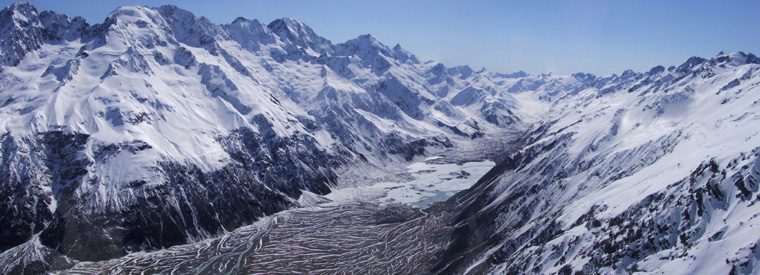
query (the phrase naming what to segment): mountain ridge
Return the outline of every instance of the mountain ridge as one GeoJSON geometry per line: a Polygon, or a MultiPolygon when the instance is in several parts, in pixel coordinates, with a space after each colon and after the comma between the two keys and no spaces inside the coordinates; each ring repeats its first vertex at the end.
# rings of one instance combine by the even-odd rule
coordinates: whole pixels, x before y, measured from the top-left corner
{"type": "MultiPolygon", "coordinates": [[[[265,28],[242,19],[227,25],[217,25],[170,5],[157,8],[121,7],[113,12],[100,24],[42,24],[36,11],[29,3],[10,6],[2,12],[26,11],[24,18],[3,24],[3,37],[27,36],[2,49],[2,57],[11,57],[2,69],[3,133],[6,146],[4,167],[24,168],[4,170],[4,196],[19,198],[4,201],[6,228],[18,228],[8,232],[6,249],[39,234],[41,242],[76,260],[96,260],[117,257],[131,251],[149,250],[206,238],[250,223],[264,215],[295,206],[302,189],[324,195],[337,179],[334,169],[359,160],[358,165],[377,167],[452,146],[452,139],[468,140],[482,130],[465,115],[453,120],[444,115],[437,119],[427,117],[433,103],[446,101],[433,96],[416,80],[424,70],[395,69],[395,54],[406,52],[372,42],[383,51],[366,55],[346,49],[351,56],[330,56],[334,46],[301,23],[292,19],[275,21],[265,28]],[[77,38],[65,40],[41,35],[52,30],[77,38]],[[234,215],[240,204],[250,215],[234,215]],[[72,230],[81,230],[80,236],[66,234],[72,230]],[[35,32],[22,31],[29,26],[37,28],[35,32]],[[93,245],[103,249],[89,252],[93,245]]],[[[496,109],[494,115],[514,116],[503,109],[496,109]]],[[[412,55],[401,55],[401,59],[416,60],[412,55]]],[[[495,124],[490,131],[501,129],[495,124]]]]}
{"type": "MultiPolygon", "coordinates": [[[[23,2],[1,10],[9,20],[0,22],[0,84],[0,124],[3,162],[0,210],[3,228],[0,258],[10,263],[18,251],[41,249],[26,265],[43,270],[65,269],[79,261],[114,259],[133,252],[154,250],[216,237],[282,210],[298,206],[303,192],[324,195],[340,185],[343,170],[377,171],[447,150],[479,150],[479,157],[501,162],[471,189],[452,197],[458,217],[450,226],[457,228],[435,272],[491,271],[557,272],[566,265],[557,256],[537,259],[529,254],[574,229],[583,240],[576,252],[565,250],[569,270],[596,272],[629,271],[635,269],[626,257],[657,268],[650,256],[679,245],[658,244],[642,258],[623,250],[607,259],[589,247],[617,248],[634,243],[592,237],[579,230],[581,225],[619,230],[619,215],[610,202],[595,196],[596,206],[576,205],[584,215],[561,211],[576,199],[630,180],[676,152],[682,156],[687,143],[699,148],[698,139],[722,148],[721,157],[710,162],[711,149],[680,167],[668,162],[674,173],[661,172],[677,187],[689,182],[688,173],[708,173],[703,168],[717,166],[740,176],[713,184],[743,199],[727,201],[707,185],[673,191],[684,198],[704,192],[729,205],[749,204],[756,190],[755,168],[742,170],[726,163],[734,157],[756,168],[754,151],[745,144],[757,141],[745,124],[757,119],[751,91],[757,86],[760,58],[743,52],[721,53],[709,59],[693,57],[677,67],[656,66],[644,73],[630,71],[604,76],[582,73],[567,76],[523,73],[503,74],[421,60],[398,45],[391,48],[367,34],[335,45],[301,22],[287,17],[267,24],[240,17],[228,24],[216,24],[174,6],[117,8],[100,24],[90,26],[83,18],[38,11],[23,2]],[[710,125],[726,125],[721,136],[736,146],[720,145],[723,139],[710,139],[710,125]],[[526,145],[515,152],[495,152],[505,141],[526,145]],[[502,139],[516,132],[525,134],[519,141],[502,139]],[[548,199],[558,202],[555,207],[540,203],[548,199]],[[524,230],[520,236],[504,228],[524,230]],[[512,216],[514,208],[525,215],[512,216]],[[733,184],[739,177],[747,184],[733,184]]],[[[636,211],[652,203],[632,200],[624,217],[653,218],[636,211]]],[[[645,177],[640,179],[654,190],[676,190],[645,177]]],[[[682,244],[704,242],[702,236],[694,235],[682,244]]],[[[671,204],[649,198],[662,211],[671,204]]],[[[695,210],[704,203],[688,202],[695,210]]],[[[701,185],[707,179],[694,177],[701,185]]]]}

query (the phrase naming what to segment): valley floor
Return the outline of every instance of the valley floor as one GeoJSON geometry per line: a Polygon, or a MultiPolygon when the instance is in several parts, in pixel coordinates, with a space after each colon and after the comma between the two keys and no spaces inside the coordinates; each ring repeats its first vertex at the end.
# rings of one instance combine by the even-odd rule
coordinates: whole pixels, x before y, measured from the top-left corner
{"type": "Polygon", "coordinates": [[[337,206],[328,206],[291,210],[263,219],[255,224],[236,231],[224,237],[204,242],[174,247],[157,252],[132,254],[123,258],[102,262],[83,262],[64,273],[116,273],[123,274],[166,273],[224,274],[323,273],[327,274],[342,273],[364,274],[371,273],[398,274],[413,274],[422,272],[429,267],[418,264],[431,262],[433,256],[445,247],[445,240],[434,236],[445,236],[445,214],[429,214],[407,205],[397,204],[380,207],[376,204],[362,203],[350,203],[337,206]]]}
{"type": "MultiPolygon", "coordinates": [[[[133,253],[125,257],[101,262],[81,262],[62,273],[101,273],[140,274],[144,273],[247,274],[295,273],[326,274],[342,273],[353,274],[419,274],[429,270],[436,257],[448,245],[451,228],[446,224],[455,212],[444,210],[444,204],[430,204],[446,199],[455,193],[472,185],[495,164],[490,160],[482,160],[483,156],[497,156],[483,151],[464,151],[460,148],[442,152],[432,157],[371,174],[365,173],[364,183],[346,180],[325,197],[306,192],[299,201],[304,207],[286,211],[262,219],[252,225],[241,228],[218,238],[152,252],[133,253]]],[[[495,145],[518,134],[506,134],[498,140],[482,140],[492,151],[503,150],[495,145]]]]}

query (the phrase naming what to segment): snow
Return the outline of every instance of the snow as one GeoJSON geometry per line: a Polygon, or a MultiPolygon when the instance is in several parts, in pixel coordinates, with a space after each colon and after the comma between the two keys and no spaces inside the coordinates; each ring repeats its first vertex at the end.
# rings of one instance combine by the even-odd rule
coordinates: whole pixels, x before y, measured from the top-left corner
{"type": "Polygon", "coordinates": [[[405,169],[412,180],[404,181],[380,182],[368,186],[343,188],[334,190],[325,197],[333,201],[342,203],[370,198],[377,200],[382,205],[393,203],[405,203],[423,209],[427,208],[430,204],[446,200],[457,192],[469,188],[496,164],[491,161],[467,162],[460,164],[434,164],[429,161],[440,159],[440,156],[434,156],[422,161],[409,164],[405,169]]]}
{"type": "MultiPolygon", "coordinates": [[[[548,243],[567,245],[569,237],[580,236],[591,242],[595,233],[570,226],[594,207],[605,206],[594,217],[602,220],[615,218],[652,195],[672,191],[670,185],[689,177],[696,168],[711,158],[723,168],[740,154],[749,153],[760,144],[759,59],[743,53],[722,53],[710,59],[693,58],[677,68],[655,67],[647,73],[628,71],[619,76],[502,74],[471,70],[467,65],[447,68],[441,63],[420,60],[399,46],[389,48],[369,34],[335,45],[298,20],[283,17],[268,24],[240,18],[227,25],[217,25],[175,7],[121,7],[111,13],[101,29],[90,27],[87,35],[76,29],[67,30],[71,37],[50,43],[17,23],[30,21],[35,28],[46,28],[26,5],[13,5],[14,12],[8,30],[29,33],[29,44],[12,53],[4,43],[0,82],[0,131],[20,142],[56,130],[90,135],[81,156],[92,164],[74,192],[81,195],[93,194],[92,208],[120,205],[141,195],[126,187],[132,182],[146,182],[147,187],[164,182],[158,163],[168,161],[214,172],[235,161],[225,149],[225,137],[242,128],[261,135],[262,143],[281,142],[297,150],[312,149],[336,157],[353,175],[385,169],[384,165],[403,163],[402,159],[415,159],[395,179],[351,186],[343,184],[323,198],[305,190],[297,202],[304,207],[325,203],[325,197],[337,204],[370,199],[381,205],[404,203],[423,209],[470,187],[496,164],[490,161],[441,164],[442,156],[432,156],[443,144],[429,144],[416,148],[403,147],[418,141],[444,140],[462,148],[478,147],[478,135],[490,137],[526,130],[545,130],[525,133],[527,146],[518,151],[534,158],[516,171],[506,171],[489,196],[494,209],[522,187],[538,187],[535,209],[523,209],[532,219],[507,230],[512,213],[498,213],[498,234],[521,234],[538,228],[535,221],[554,214],[567,231],[548,243]],[[126,145],[146,144],[141,150],[118,150],[104,157],[97,150],[110,145],[126,145]],[[545,152],[540,149],[556,142],[557,147],[545,152]],[[15,55],[24,58],[12,67],[15,55]]],[[[758,240],[745,240],[756,229],[759,204],[737,200],[735,191],[722,208],[716,208],[689,251],[693,257],[684,261],[666,260],[682,248],[665,249],[639,260],[637,266],[651,272],[682,273],[698,272],[725,273],[727,266],[708,267],[705,259],[756,257],[749,247],[758,240]],[[720,240],[708,239],[719,232],[720,240]]],[[[56,187],[40,183],[41,192],[51,199],[50,214],[58,210],[56,187]]],[[[575,268],[591,261],[576,251],[568,254],[575,268]]],[[[496,246],[488,248],[469,268],[474,268],[500,249],[496,246]]],[[[543,272],[558,272],[557,259],[545,259],[543,272]]],[[[525,246],[526,253],[540,248],[525,246]]],[[[341,183],[353,180],[343,175],[341,183]]]]}
{"type": "MultiPolygon", "coordinates": [[[[535,208],[514,210],[532,213],[530,223],[513,224],[508,221],[521,217],[502,211],[496,219],[503,221],[497,232],[506,236],[519,236],[542,227],[534,222],[555,214],[565,230],[548,243],[540,246],[566,245],[568,238],[579,238],[583,241],[574,241],[573,249],[589,250],[599,245],[598,233],[592,228],[578,226],[576,221],[593,209],[601,209],[594,213],[594,220],[605,222],[635,210],[655,195],[664,194],[670,202],[681,196],[685,199],[695,197],[682,187],[698,166],[712,159],[721,167],[726,167],[738,157],[753,153],[760,142],[760,129],[753,127],[760,119],[760,95],[756,91],[759,82],[749,77],[757,74],[758,65],[743,61],[752,57],[739,53],[731,53],[727,62],[722,63],[723,54],[705,61],[693,60],[691,69],[674,78],[671,73],[658,73],[646,82],[641,74],[627,73],[629,83],[601,95],[597,88],[588,88],[562,96],[561,92],[551,96],[546,119],[548,128],[521,152],[527,154],[532,149],[556,142],[558,146],[547,152],[541,152],[516,172],[507,171],[491,195],[498,197],[489,207],[507,204],[511,194],[533,185],[541,187],[536,195],[528,195],[524,200],[538,204],[535,208]]],[[[604,267],[599,272],[618,272],[631,269],[634,262],[639,269],[649,272],[671,274],[702,273],[706,274],[727,273],[733,267],[749,260],[747,270],[756,270],[754,254],[742,256],[758,241],[749,231],[757,225],[757,205],[752,191],[751,202],[738,199],[734,179],[728,178],[718,187],[726,193],[727,201],[719,203],[702,221],[694,222],[683,216],[688,209],[681,209],[674,205],[651,214],[647,220],[632,220],[633,224],[656,221],[666,224],[672,217],[681,232],[652,237],[666,239],[671,245],[641,259],[621,259],[616,268],[604,267]],[[680,235],[696,234],[684,248],[680,235]],[[722,262],[717,265],[705,266],[706,262],[722,262]],[[721,235],[720,240],[709,240],[716,234],[721,235]]],[[[533,259],[535,246],[525,245],[507,260],[494,268],[503,272],[509,266],[519,265],[522,258],[533,259]]],[[[564,257],[575,271],[589,261],[588,255],[573,255],[567,247],[564,257]]],[[[538,269],[548,273],[558,271],[555,257],[530,262],[538,269]]],[[[523,91],[514,95],[518,99],[542,94],[523,91]]],[[[732,167],[750,166],[755,157],[741,161],[732,167]]],[[[480,256],[485,257],[498,251],[498,244],[480,256]]],[[[505,238],[503,245],[514,246],[513,239],[505,238]]],[[[480,262],[472,262],[468,268],[475,268],[480,262]]],[[[738,174],[727,169],[727,176],[738,174]]],[[[539,106],[541,101],[526,101],[539,106]]],[[[566,248],[552,248],[561,252],[566,248]]],[[[689,211],[692,220],[696,214],[689,211]]],[[[716,178],[711,184],[719,184],[716,178]]]]}

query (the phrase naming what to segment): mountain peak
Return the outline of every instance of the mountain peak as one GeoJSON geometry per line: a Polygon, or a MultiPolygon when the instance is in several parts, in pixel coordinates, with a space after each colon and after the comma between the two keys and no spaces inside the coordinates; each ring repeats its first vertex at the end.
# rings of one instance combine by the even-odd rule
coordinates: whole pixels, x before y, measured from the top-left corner
{"type": "Polygon", "coordinates": [[[365,34],[358,36],[357,39],[374,43],[379,41],[376,38],[370,34],[365,34]]]}
{"type": "MultiPolygon", "coordinates": [[[[157,11],[168,21],[173,20],[171,19],[178,20],[200,20],[193,13],[187,10],[178,7],[173,5],[163,5],[153,9],[157,11]]],[[[205,19],[204,16],[200,18],[205,19]]],[[[208,21],[207,19],[204,21],[208,21]]]]}
{"type": "Polygon", "coordinates": [[[224,37],[223,31],[221,31],[221,27],[211,22],[206,17],[197,17],[191,12],[172,5],[165,5],[154,9],[168,25],[177,41],[193,46],[200,46],[213,49],[216,37],[220,36],[224,37]]]}
{"type": "MultiPolygon", "coordinates": [[[[168,22],[176,21],[189,23],[191,21],[197,22],[209,26],[214,24],[204,17],[197,17],[191,12],[173,5],[164,5],[159,7],[151,9],[156,11],[168,22]]],[[[146,6],[145,9],[149,9],[146,6]]]]}
{"type": "Polygon", "coordinates": [[[450,75],[460,75],[461,78],[466,78],[470,76],[474,71],[475,70],[471,69],[468,65],[460,65],[448,69],[449,76],[450,75]]]}
{"type": "Polygon", "coordinates": [[[437,63],[434,67],[430,69],[430,72],[437,76],[441,76],[442,74],[447,73],[447,69],[444,64],[440,63],[437,63]]]}
{"type": "MultiPolygon", "coordinates": [[[[38,13],[35,7],[28,2],[17,2],[8,6],[1,11],[0,12],[3,15],[0,18],[4,18],[11,19],[17,26],[22,28],[34,21],[38,17],[38,13]]],[[[0,19],[0,20],[4,21],[6,20],[0,19]]]]}
{"type": "Polygon", "coordinates": [[[338,45],[350,45],[357,48],[372,48],[377,49],[385,53],[390,52],[390,49],[385,45],[370,34],[364,34],[340,44],[338,45]]]}
{"type": "Polygon", "coordinates": [[[572,77],[579,81],[583,83],[588,83],[592,82],[597,79],[596,75],[590,73],[586,73],[580,72],[578,73],[572,74],[572,77]]]}
{"type": "Polygon", "coordinates": [[[0,11],[0,64],[15,66],[21,61],[26,53],[37,49],[43,44],[44,28],[40,22],[36,8],[27,2],[16,2],[0,11]]]}
{"type": "Polygon", "coordinates": [[[271,33],[271,29],[268,28],[267,25],[263,24],[263,23],[256,19],[249,19],[242,17],[238,17],[232,22],[227,26],[237,26],[245,28],[254,28],[259,31],[270,33],[271,33]]]}
{"type": "Polygon", "coordinates": [[[665,70],[666,69],[662,66],[656,66],[652,68],[646,73],[649,75],[653,75],[664,72],[665,70]]]}
{"type": "Polygon", "coordinates": [[[169,5],[163,5],[156,8],[153,8],[159,11],[160,13],[165,14],[173,14],[177,12],[184,13],[190,13],[189,11],[182,9],[174,5],[173,5],[167,4],[169,5]]]}
{"type": "Polygon", "coordinates": [[[37,11],[35,7],[31,4],[28,2],[16,2],[3,9],[14,12],[14,14],[25,15],[32,15],[36,16],[37,15],[37,11]]]}
{"type": "Polygon", "coordinates": [[[358,37],[336,45],[334,53],[339,56],[355,56],[362,60],[365,65],[370,66],[379,70],[375,73],[381,73],[385,71],[381,68],[387,68],[390,64],[388,59],[396,59],[405,62],[409,59],[409,56],[402,53],[396,54],[385,45],[369,34],[368,34],[358,36],[358,37]]]}
{"type": "Polygon", "coordinates": [[[700,57],[694,56],[692,56],[685,62],[677,68],[677,71],[682,73],[686,72],[699,65],[707,61],[706,59],[700,57]]]}
{"type": "MultiPolygon", "coordinates": [[[[254,258],[229,250],[197,249],[220,239],[165,250],[161,249],[218,236],[224,241],[229,232],[288,207],[317,207],[322,195],[356,181],[344,175],[367,174],[374,178],[398,179],[395,169],[437,154],[450,163],[479,159],[502,160],[480,181],[462,167],[437,171],[450,180],[444,189],[466,181],[477,185],[434,208],[446,212],[458,226],[434,242],[437,263],[420,262],[419,267],[452,266],[452,270],[434,270],[430,273],[449,273],[474,266],[469,259],[492,259],[482,265],[497,272],[557,273],[573,269],[595,273],[633,270],[634,263],[651,270],[663,255],[697,255],[699,261],[716,260],[688,246],[723,249],[714,255],[751,255],[758,239],[736,242],[760,223],[751,219],[756,212],[756,177],[760,163],[743,159],[760,157],[760,135],[754,126],[760,94],[750,91],[760,78],[755,64],[760,62],[753,54],[723,52],[712,58],[689,58],[682,74],[656,66],[645,74],[627,70],[619,78],[582,73],[567,75],[486,72],[466,65],[449,67],[433,61],[422,63],[398,44],[390,48],[368,33],[334,46],[296,18],[281,18],[267,24],[241,17],[221,25],[170,4],[156,8],[131,6],[116,8],[103,23],[89,28],[83,20],[36,9],[28,3],[17,3],[0,11],[0,142],[2,146],[0,196],[13,199],[0,202],[0,208],[17,211],[0,217],[0,237],[0,274],[12,273],[15,264],[58,269],[56,260],[95,261],[136,253],[123,260],[134,262],[186,254],[199,261],[164,261],[174,270],[189,270],[220,254],[223,261],[254,258]],[[739,218],[755,222],[742,227],[720,222],[739,218]],[[486,243],[470,242],[472,236],[490,236],[486,243]],[[551,255],[567,255],[561,267],[551,255]],[[510,267],[511,259],[531,259],[510,267]],[[639,240],[664,240],[650,245],[639,240]],[[496,216],[498,222],[478,223],[496,216]],[[162,250],[153,255],[140,250],[162,250]],[[734,156],[742,160],[725,165],[734,156]]],[[[398,203],[350,190],[332,205],[368,200],[379,203],[398,203]]],[[[399,190],[428,201],[406,182],[398,182],[399,190]]],[[[350,220],[375,227],[375,218],[350,220]]],[[[422,234],[444,229],[431,228],[409,231],[422,234]]],[[[232,273],[258,269],[237,265],[232,273]]],[[[387,226],[409,226],[395,219],[387,226]]],[[[393,209],[416,216],[418,210],[393,209]]],[[[441,224],[435,220],[424,220],[419,225],[441,224]]],[[[107,265],[121,268],[121,258],[107,265]]],[[[151,272],[166,272],[151,264],[151,272]]],[[[476,266],[472,273],[489,272],[476,266]]]]}
{"type": "Polygon", "coordinates": [[[316,34],[310,27],[299,20],[287,17],[275,20],[268,24],[267,26],[271,31],[280,37],[281,41],[287,44],[292,44],[299,47],[310,49],[319,54],[327,53],[332,51],[332,43],[328,40],[316,34]]]}
{"type": "Polygon", "coordinates": [[[111,17],[119,19],[125,17],[131,17],[138,16],[146,10],[150,9],[146,7],[136,6],[137,5],[133,6],[121,6],[112,11],[107,17],[111,17]]]}
{"type": "Polygon", "coordinates": [[[624,79],[631,78],[631,77],[635,77],[637,74],[637,73],[630,69],[628,69],[623,72],[620,77],[624,79]]]}
{"type": "Polygon", "coordinates": [[[242,46],[254,51],[258,51],[261,49],[261,45],[266,44],[272,44],[276,43],[276,39],[271,29],[257,19],[250,20],[242,17],[238,17],[231,23],[225,26],[225,28],[229,34],[231,39],[235,40],[242,46]]]}
{"type": "Polygon", "coordinates": [[[243,17],[238,17],[234,20],[233,20],[232,24],[238,24],[250,22],[252,20],[249,20],[243,17]]]}
{"type": "Polygon", "coordinates": [[[760,64],[760,59],[752,54],[747,54],[741,51],[737,52],[729,52],[727,53],[722,51],[716,56],[710,59],[710,65],[722,65],[722,64],[734,66],[738,66],[746,64],[760,64]]]}
{"type": "Polygon", "coordinates": [[[403,48],[400,44],[396,44],[392,49],[393,52],[396,59],[403,63],[409,61],[414,64],[419,64],[420,62],[415,55],[403,48]]]}
{"type": "Polygon", "coordinates": [[[296,19],[288,17],[284,17],[282,18],[276,19],[269,23],[267,26],[275,32],[281,32],[286,31],[295,33],[299,33],[304,32],[309,33],[309,32],[313,33],[313,30],[308,26],[302,22],[296,19]]]}

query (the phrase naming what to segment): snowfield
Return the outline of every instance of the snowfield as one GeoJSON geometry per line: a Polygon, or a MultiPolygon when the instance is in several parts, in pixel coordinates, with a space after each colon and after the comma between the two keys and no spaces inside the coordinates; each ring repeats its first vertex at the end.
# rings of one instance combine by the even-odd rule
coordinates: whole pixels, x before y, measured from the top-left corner
{"type": "Polygon", "coordinates": [[[368,34],[335,45],[295,18],[281,18],[268,24],[243,18],[219,25],[174,6],[117,8],[99,25],[50,11],[39,12],[29,3],[16,3],[0,10],[0,249],[0,273],[259,273],[284,272],[345,273],[564,274],[656,273],[669,274],[758,274],[760,213],[760,58],[744,52],[722,52],[711,58],[692,57],[679,66],[657,66],[646,72],[626,71],[619,75],[498,73],[422,60],[398,45],[389,47],[368,34]]]}
{"type": "Polygon", "coordinates": [[[411,163],[406,167],[407,171],[403,173],[408,177],[399,177],[399,182],[379,182],[368,186],[350,187],[333,189],[331,193],[324,196],[337,204],[360,200],[377,200],[380,206],[395,203],[409,204],[421,209],[427,208],[430,204],[446,200],[457,192],[464,190],[470,187],[494,165],[494,161],[468,162],[460,164],[453,163],[441,164],[429,163],[429,161],[440,159],[440,155],[423,161],[411,163]]]}
{"type": "Polygon", "coordinates": [[[760,100],[757,57],[741,53],[722,53],[709,60],[694,57],[679,67],[656,67],[646,74],[630,73],[627,78],[606,84],[604,78],[594,80],[594,87],[578,89],[551,104],[547,122],[526,136],[526,146],[512,153],[504,162],[497,164],[492,176],[456,198],[470,201],[456,222],[463,231],[455,239],[476,244],[468,247],[450,246],[450,257],[444,257],[439,266],[444,272],[543,273],[582,271],[586,273],[625,273],[638,271],[673,274],[755,273],[758,267],[755,249],[760,239],[749,232],[757,225],[758,157],[760,110],[760,100]],[[458,251],[463,249],[473,250],[464,261],[458,251]],[[455,257],[460,260],[445,262],[455,257]]]}

